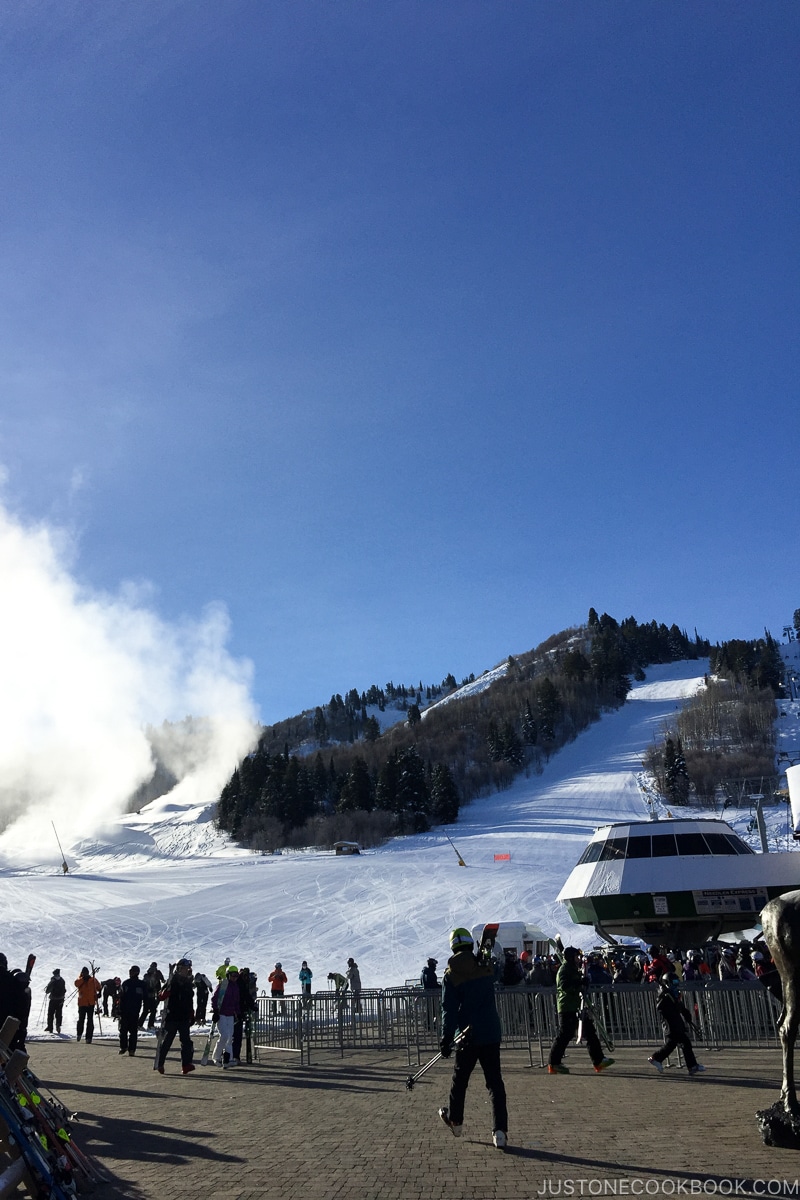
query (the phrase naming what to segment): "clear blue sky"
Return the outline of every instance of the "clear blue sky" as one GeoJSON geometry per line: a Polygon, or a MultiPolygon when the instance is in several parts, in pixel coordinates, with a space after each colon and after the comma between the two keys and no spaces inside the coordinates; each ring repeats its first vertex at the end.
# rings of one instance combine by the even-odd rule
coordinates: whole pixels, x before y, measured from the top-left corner
{"type": "Polygon", "coordinates": [[[0,460],[6,469],[5,502],[20,518],[68,526],[79,537],[74,576],[89,588],[116,591],[127,579],[153,583],[152,607],[169,623],[221,600],[231,613],[231,653],[252,659],[261,718],[272,722],[354,686],[476,673],[597,611],[673,622],[716,639],[780,631],[800,604],[798,446],[798,69],[800,6],[792,2],[600,0],[376,0],[8,1],[0,12],[0,460]]]}

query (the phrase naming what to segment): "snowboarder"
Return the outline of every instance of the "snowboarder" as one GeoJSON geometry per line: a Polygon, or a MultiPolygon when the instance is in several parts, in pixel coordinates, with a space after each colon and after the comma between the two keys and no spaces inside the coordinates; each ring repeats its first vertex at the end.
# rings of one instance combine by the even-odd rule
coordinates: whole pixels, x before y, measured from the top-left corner
{"type": "MultiPolygon", "coordinates": [[[[556,975],[557,997],[557,1008],[560,1024],[559,1031],[552,1045],[549,1058],[548,1073],[552,1075],[569,1074],[569,1069],[563,1066],[562,1059],[567,1046],[578,1030],[579,1018],[583,1004],[582,994],[584,980],[577,964],[580,952],[577,948],[568,945],[563,952],[563,961],[556,975]]],[[[588,1050],[596,1072],[600,1073],[613,1064],[614,1059],[605,1057],[592,1019],[587,1013],[583,1019],[583,1030],[588,1050]]]]}
{"type": "Polygon", "coordinates": [[[185,1076],[195,1070],[193,1062],[193,1045],[190,1034],[191,1025],[194,1017],[193,1006],[193,983],[192,964],[189,959],[181,958],[176,964],[168,986],[161,994],[161,998],[165,1000],[164,1016],[157,1067],[159,1073],[164,1075],[166,1057],[177,1033],[180,1038],[182,1072],[185,1076]]]}
{"type": "Polygon", "coordinates": [[[140,969],[138,965],[132,965],[129,971],[129,978],[122,983],[120,991],[118,1024],[121,1055],[127,1053],[131,1056],[135,1055],[138,1040],[139,1018],[142,1009],[147,1001],[147,988],[140,976],[140,969]]]}
{"type": "Polygon", "coordinates": [[[88,967],[84,966],[75,982],[78,993],[78,1007],[77,1042],[81,1041],[85,1029],[85,1040],[88,1045],[92,1042],[94,1027],[94,1013],[101,990],[101,986],[95,976],[90,974],[88,967]]]}
{"type": "Polygon", "coordinates": [[[660,1072],[663,1071],[663,1062],[680,1044],[689,1074],[694,1075],[706,1069],[697,1062],[687,1028],[686,1023],[691,1027],[691,1014],[680,999],[679,986],[677,977],[669,973],[664,973],[661,978],[656,1001],[656,1007],[661,1017],[665,1035],[664,1045],[648,1058],[648,1062],[660,1072]]]}
{"type": "Polygon", "coordinates": [[[48,1005],[46,1031],[52,1034],[54,1024],[57,1033],[61,1033],[63,1005],[66,992],[66,984],[61,975],[59,968],[54,968],[51,978],[45,988],[45,993],[49,998],[48,1005]]]}
{"type": "Polygon", "coordinates": [[[476,1064],[480,1062],[493,1107],[493,1144],[499,1149],[506,1149],[508,1126],[506,1095],[500,1063],[501,1026],[495,1003],[494,970],[493,965],[473,953],[473,938],[467,929],[458,927],[450,935],[451,956],[444,974],[442,988],[442,1034],[439,1047],[443,1057],[449,1057],[458,1034],[467,1034],[457,1047],[448,1105],[439,1109],[439,1116],[456,1137],[461,1136],[466,1092],[471,1074],[476,1064]]]}

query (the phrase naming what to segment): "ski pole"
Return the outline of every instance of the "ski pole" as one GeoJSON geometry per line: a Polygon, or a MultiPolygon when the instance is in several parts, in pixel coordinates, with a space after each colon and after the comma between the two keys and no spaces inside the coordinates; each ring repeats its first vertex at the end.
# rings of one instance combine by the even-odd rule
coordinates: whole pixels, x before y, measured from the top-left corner
{"type": "MultiPolygon", "coordinates": [[[[437,1062],[444,1056],[441,1051],[433,1057],[414,1075],[408,1075],[405,1086],[407,1090],[413,1090],[414,1084],[437,1062]]],[[[458,1047],[465,1039],[470,1027],[466,1027],[453,1042],[453,1046],[458,1047]]]]}

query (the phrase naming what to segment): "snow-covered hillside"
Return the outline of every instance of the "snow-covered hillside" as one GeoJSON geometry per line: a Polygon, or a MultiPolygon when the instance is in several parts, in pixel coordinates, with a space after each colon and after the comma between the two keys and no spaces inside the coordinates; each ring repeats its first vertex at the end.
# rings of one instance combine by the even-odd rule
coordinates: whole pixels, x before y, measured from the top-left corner
{"type": "MultiPolygon", "coordinates": [[[[101,977],[126,974],[130,964],[166,963],[187,952],[207,974],[227,955],[265,977],[279,959],[294,986],[302,958],[310,961],[318,988],[325,988],[327,971],[342,969],[349,955],[357,958],[365,987],[395,985],[418,974],[428,955],[446,958],[448,930],[456,923],[470,927],[483,920],[526,919],[586,947],[596,940],[593,930],[575,927],[555,897],[596,824],[646,816],[648,809],[640,784],[643,752],[684,699],[702,685],[706,661],[653,666],[620,710],[607,714],[552,759],[540,776],[520,777],[510,789],[484,798],[463,809],[458,824],[393,841],[358,857],[338,858],[331,853],[302,852],[266,857],[239,850],[215,833],[208,809],[180,808],[163,799],[117,820],[111,828],[75,846],[64,841],[71,872],[63,877],[44,828],[39,856],[6,868],[0,875],[0,897],[5,915],[2,946],[12,965],[23,962],[29,950],[38,954],[35,983],[43,984],[57,965],[69,981],[92,959],[101,977]],[[467,867],[461,867],[445,833],[451,838],[467,867]]],[[[799,747],[797,704],[783,704],[786,745],[791,724],[799,747]]],[[[31,1024],[36,1028],[39,1005],[34,1001],[31,1024]]],[[[737,826],[743,832],[749,814],[742,813],[737,826]]]]}

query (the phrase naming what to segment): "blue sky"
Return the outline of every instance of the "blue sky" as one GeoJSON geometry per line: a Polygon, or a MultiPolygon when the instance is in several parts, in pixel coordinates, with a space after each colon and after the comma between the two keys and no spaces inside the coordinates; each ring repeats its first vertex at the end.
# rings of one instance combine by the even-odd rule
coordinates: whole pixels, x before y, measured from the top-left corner
{"type": "Polygon", "coordinates": [[[0,316],[0,447],[6,507],[16,518],[73,531],[75,581],[98,592],[148,580],[151,607],[168,623],[222,601],[231,616],[230,653],[254,662],[254,696],[267,723],[354,686],[476,673],[597,611],[674,622],[715,639],[780,631],[800,603],[796,574],[800,509],[797,469],[798,263],[798,6],[794,3],[496,2],[148,1],[97,5],[33,0],[0,11],[0,316]]]}

